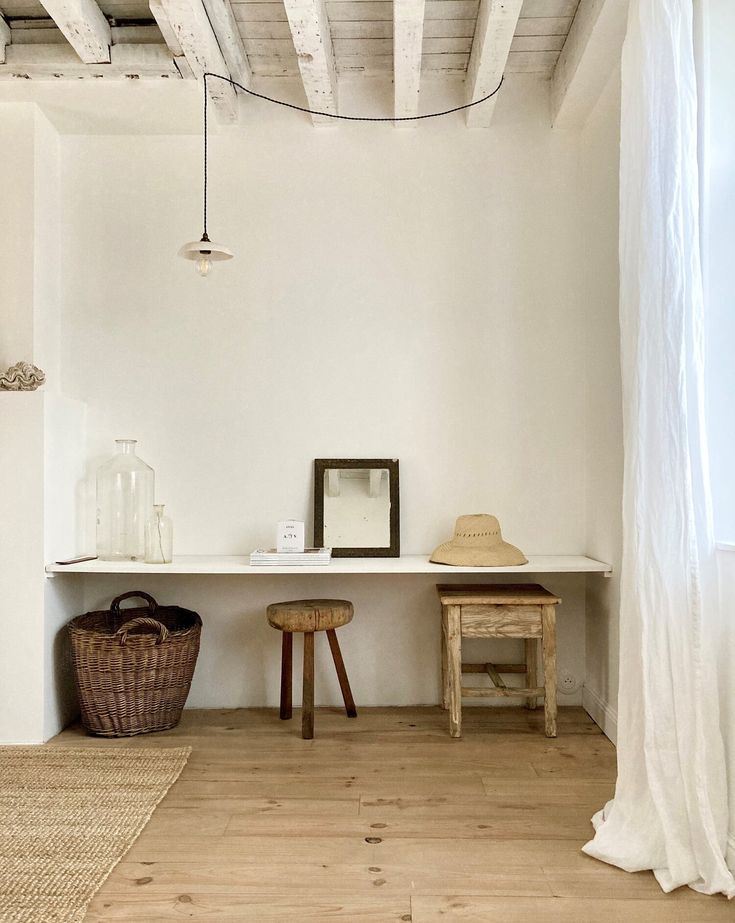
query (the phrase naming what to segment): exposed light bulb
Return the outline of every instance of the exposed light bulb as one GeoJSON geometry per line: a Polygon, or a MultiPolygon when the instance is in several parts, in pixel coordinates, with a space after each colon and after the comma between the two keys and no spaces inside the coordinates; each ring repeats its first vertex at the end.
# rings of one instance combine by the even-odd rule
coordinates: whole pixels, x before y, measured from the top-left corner
{"type": "Polygon", "coordinates": [[[211,261],[209,256],[202,255],[196,262],[195,264],[197,272],[203,277],[205,277],[209,274],[211,267],[211,261]]]}
{"type": "Polygon", "coordinates": [[[211,241],[205,232],[200,240],[186,243],[179,249],[179,256],[194,262],[196,270],[203,278],[210,273],[213,261],[232,259],[233,254],[229,249],[211,241]]]}

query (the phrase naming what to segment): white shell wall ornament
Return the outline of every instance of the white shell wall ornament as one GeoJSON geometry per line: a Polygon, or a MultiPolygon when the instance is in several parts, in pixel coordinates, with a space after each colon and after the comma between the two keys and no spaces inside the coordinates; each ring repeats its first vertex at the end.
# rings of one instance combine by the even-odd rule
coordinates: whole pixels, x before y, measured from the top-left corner
{"type": "Polygon", "coordinates": [[[4,374],[0,376],[0,390],[11,391],[33,391],[39,388],[45,381],[45,373],[40,369],[28,362],[18,362],[7,370],[4,374]]]}

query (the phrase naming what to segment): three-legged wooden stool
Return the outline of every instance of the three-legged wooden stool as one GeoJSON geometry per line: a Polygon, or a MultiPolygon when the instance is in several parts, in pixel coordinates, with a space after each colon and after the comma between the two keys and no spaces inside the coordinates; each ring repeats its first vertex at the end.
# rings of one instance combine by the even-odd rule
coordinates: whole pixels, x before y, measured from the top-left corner
{"type": "Polygon", "coordinates": [[[357,713],[336,634],[336,629],[349,623],[353,617],[353,605],[350,601],[327,599],[316,599],[275,603],[268,606],[267,615],[269,625],[283,632],[282,650],[280,709],[280,718],[286,720],[292,718],[292,650],[293,632],[304,633],[304,645],[302,719],[302,738],[311,740],[314,735],[314,632],[326,631],[348,717],[356,717],[357,713]]]}
{"type": "Polygon", "coordinates": [[[546,737],[556,737],[556,607],[562,600],[539,585],[441,585],[437,586],[442,608],[442,667],[443,707],[449,710],[451,737],[461,738],[462,697],[525,697],[527,708],[535,708],[537,697],[544,697],[546,737]],[[525,639],[525,664],[463,664],[461,660],[461,639],[466,638],[512,638],[525,639]],[[462,673],[487,673],[494,684],[490,687],[462,687],[462,673]],[[523,673],[526,677],[525,686],[521,688],[505,686],[500,674],[523,673]],[[538,638],[542,643],[544,674],[544,686],[538,686],[538,638]]]}

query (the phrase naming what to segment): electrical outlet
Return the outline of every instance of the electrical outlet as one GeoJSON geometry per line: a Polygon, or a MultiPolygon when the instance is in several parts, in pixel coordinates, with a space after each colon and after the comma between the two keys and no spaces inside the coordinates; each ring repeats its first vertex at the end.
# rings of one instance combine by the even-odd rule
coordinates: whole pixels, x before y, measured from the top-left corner
{"type": "Polygon", "coordinates": [[[580,683],[571,671],[567,670],[562,670],[559,676],[558,683],[558,691],[563,694],[571,694],[577,691],[580,685],[580,683]]]}

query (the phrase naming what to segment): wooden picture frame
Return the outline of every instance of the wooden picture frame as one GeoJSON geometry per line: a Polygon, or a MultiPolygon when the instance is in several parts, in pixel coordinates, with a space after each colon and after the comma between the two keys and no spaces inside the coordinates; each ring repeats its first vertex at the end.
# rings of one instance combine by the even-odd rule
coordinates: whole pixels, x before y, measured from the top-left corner
{"type": "Polygon", "coordinates": [[[319,548],[324,546],[324,493],[325,471],[332,469],[379,469],[388,470],[390,510],[389,516],[390,542],[386,547],[341,547],[332,549],[332,557],[400,557],[400,551],[399,463],[397,459],[315,459],[314,466],[314,546],[319,548]]]}

